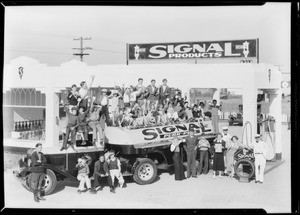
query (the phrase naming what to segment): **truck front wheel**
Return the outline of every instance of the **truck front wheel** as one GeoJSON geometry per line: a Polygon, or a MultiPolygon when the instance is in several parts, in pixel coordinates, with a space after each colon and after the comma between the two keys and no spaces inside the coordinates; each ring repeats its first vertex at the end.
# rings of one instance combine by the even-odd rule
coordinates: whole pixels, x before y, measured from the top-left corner
{"type": "Polygon", "coordinates": [[[138,160],[135,168],[134,169],[133,176],[133,180],[137,183],[143,185],[152,183],[155,179],[157,175],[157,168],[155,163],[150,159],[146,158],[143,158],[138,160]]]}
{"type": "Polygon", "coordinates": [[[50,194],[55,190],[57,183],[57,179],[55,174],[52,170],[48,169],[47,169],[44,180],[42,183],[42,190],[44,190],[45,194],[45,195],[49,195],[50,194]]]}

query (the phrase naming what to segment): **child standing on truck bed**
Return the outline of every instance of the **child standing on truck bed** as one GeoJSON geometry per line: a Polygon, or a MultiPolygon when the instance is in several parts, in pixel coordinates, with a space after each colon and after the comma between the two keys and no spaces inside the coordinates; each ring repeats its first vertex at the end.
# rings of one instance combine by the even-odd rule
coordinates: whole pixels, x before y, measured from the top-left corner
{"type": "Polygon", "coordinates": [[[66,134],[64,139],[62,148],[59,150],[62,151],[67,149],[67,143],[69,136],[70,132],[71,134],[71,146],[74,151],[75,151],[74,145],[76,144],[76,128],[77,128],[79,124],[79,120],[77,114],[76,116],[77,110],[77,108],[76,107],[72,107],[71,112],[67,111],[66,112],[68,116],[68,123],[66,129],[66,134]]]}
{"type": "Polygon", "coordinates": [[[91,181],[89,177],[89,167],[87,163],[87,160],[85,156],[80,157],[82,158],[78,158],[78,162],[76,165],[77,170],[78,168],[78,173],[77,178],[80,182],[78,189],[78,194],[81,194],[84,189],[84,185],[86,184],[87,188],[89,191],[89,192],[93,194],[96,193],[95,191],[91,189],[91,181]]]}

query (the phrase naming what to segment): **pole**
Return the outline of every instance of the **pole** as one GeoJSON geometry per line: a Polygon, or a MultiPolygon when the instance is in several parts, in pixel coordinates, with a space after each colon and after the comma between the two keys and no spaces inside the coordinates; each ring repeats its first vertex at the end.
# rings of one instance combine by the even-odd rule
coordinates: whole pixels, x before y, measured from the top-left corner
{"type": "Polygon", "coordinates": [[[82,37],[78,38],[73,38],[73,40],[80,40],[80,48],[72,48],[80,51],[80,53],[73,53],[73,55],[80,56],[80,59],[82,63],[83,61],[83,56],[85,55],[89,55],[88,53],[84,53],[85,50],[90,50],[93,48],[89,47],[83,47],[83,40],[90,40],[93,38],[85,38],[82,37]]]}

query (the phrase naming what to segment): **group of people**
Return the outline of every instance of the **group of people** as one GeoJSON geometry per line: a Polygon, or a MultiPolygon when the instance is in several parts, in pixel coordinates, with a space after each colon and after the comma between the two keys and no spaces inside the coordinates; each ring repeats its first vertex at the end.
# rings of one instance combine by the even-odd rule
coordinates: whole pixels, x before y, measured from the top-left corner
{"type": "Polygon", "coordinates": [[[115,155],[115,150],[110,150],[106,160],[104,153],[99,153],[99,160],[96,161],[94,165],[94,173],[93,171],[94,185],[92,189],[91,184],[91,179],[89,176],[90,172],[89,167],[92,161],[88,155],[84,155],[78,159],[78,163],[76,165],[77,170],[78,168],[78,173],[77,178],[80,182],[77,192],[80,194],[84,191],[88,191],[93,194],[96,194],[98,190],[102,190],[106,183],[110,188],[110,192],[115,193],[115,179],[117,179],[120,187],[125,188],[126,184],[122,175],[121,170],[121,164],[119,159],[115,155]],[[84,189],[86,184],[87,189],[88,190],[84,189]]]}
{"type": "MultiPolygon", "coordinates": [[[[147,87],[143,85],[143,79],[139,77],[137,86],[121,87],[117,86],[110,92],[106,89],[102,89],[100,94],[93,97],[90,89],[94,80],[95,76],[91,76],[91,81],[89,85],[83,80],[80,84],[80,88],[77,92],[77,87],[74,83],[71,87],[71,91],[68,94],[69,106],[65,109],[68,116],[68,121],[62,146],[60,151],[66,150],[69,137],[71,133],[71,142],[70,146],[75,150],[74,146],[76,142],[76,133],[81,134],[82,145],[85,145],[88,139],[88,135],[90,128],[93,132],[93,141],[94,146],[103,146],[105,126],[114,126],[132,128],[138,128],[148,126],[172,124],[192,118],[206,118],[204,111],[207,102],[199,102],[190,107],[185,95],[184,98],[180,90],[176,90],[173,96],[170,88],[167,83],[167,79],[162,79],[162,85],[157,87],[154,78],[147,87]],[[110,114],[109,111],[109,102],[110,104],[110,114]]],[[[217,101],[213,100],[213,104],[209,107],[212,113],[212,123],[216,134],[218,125],[217,101]]]]}
{"type": "Polygon", "coordinates": [[[189,130],[189,134],[183,140],[175,136],[169,149],[173,152],[173,157],[175,173],[175,180],[181,180],[192,177],[197,178],[197,175],[207,174],[209,170],[209,154],[211,155],[213,162],[212,171],[213,169],[213,177],[215,180],[218,172],[219,177],[228,176],[232,179],[235,175],[234,168],[235,163],[234,154],[240,146],[244,147],[253,148],[255,160],[255,174],[256,176],[255,183],[263,183],[264,170],[266,163],[266,154],[268,149],[266,143],[262,142],[260,134],[255,135],[256,142],[252,145],[246,146],[239,144],[237,135],[231,136],[228,132],[228,127],[223,127],[223,133],[218,133],[216,138],[211,145],[201,133],[199,137],[195,136],[193,129],[189,130]],[[185,152],[187,157],[187,176],[185,177],[181,152],[185,152]],[[196,162],[197,150],[200,154],[198,167],[196,167],[196,162]]]}

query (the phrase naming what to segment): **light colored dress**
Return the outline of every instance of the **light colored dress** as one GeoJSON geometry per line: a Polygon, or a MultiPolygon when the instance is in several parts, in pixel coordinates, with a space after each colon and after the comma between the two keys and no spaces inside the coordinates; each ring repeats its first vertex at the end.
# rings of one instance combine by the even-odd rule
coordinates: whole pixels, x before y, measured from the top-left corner
{"type": "Polygon", "coordinates": [[[229,140],[228,145],[226,156],[227,164],[226,168],[227,166],[227,171],[233,172],[234,170],[234,153],[235,153],[239,146],[238,142],[235,143],[231,141],[230,142],[229,140]]]}

